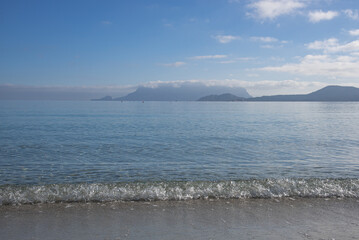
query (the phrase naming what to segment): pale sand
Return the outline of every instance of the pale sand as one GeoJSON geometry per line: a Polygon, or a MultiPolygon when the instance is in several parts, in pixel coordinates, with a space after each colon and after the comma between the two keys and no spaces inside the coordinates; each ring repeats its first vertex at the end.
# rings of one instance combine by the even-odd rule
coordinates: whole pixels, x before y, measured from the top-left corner
{"type": "Polygon", "coordinates": [[[0,206],[0,239],[8,240],[17,239],[44,239],[48,240],[57,239],[61,240],[70,239],[172,239],[296,239],[359,239],[359,199],[283,199],[279,200],[267,199],[252,199],[248,200],[208,200],[180,201],[92,203],[88,204],[82,203],[43,204],[16,206],[0,206]]]}

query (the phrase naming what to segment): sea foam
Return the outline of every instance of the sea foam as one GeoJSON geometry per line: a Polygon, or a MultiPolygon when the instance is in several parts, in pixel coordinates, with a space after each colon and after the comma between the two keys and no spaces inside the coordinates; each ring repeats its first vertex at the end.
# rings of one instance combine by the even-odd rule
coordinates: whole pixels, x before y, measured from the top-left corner
{"type": "Polygon", "coordinates": [[[225,199],[267,198],[298,197],[309,197],[313,198],[330,197],[346,197],[359,198],[359,179],[265,179],[261,180],[253,179],[251,180],[225,181],[218,181],[214,182],[202,181],[174,182],[148,182],[126,183],[97,183],[75,184],[28,185],[6,185],[0,186],[0,205],[17,204],[49,203],[62,202],[80,202],[133,201],[177,200],[208,199],[208,198],[225,199]]]}

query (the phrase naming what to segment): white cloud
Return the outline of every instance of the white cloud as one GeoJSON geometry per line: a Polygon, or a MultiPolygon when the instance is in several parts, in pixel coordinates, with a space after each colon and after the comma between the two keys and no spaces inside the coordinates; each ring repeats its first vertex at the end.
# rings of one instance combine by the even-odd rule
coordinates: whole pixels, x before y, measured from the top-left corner
{"type": "Polygon", "coordinates": [[[350,30],[349,33],[351,36],[359,36],[359,29],[355,29],[357,30],[350,30]]]}
{"type": "Polygon", "coordinates": [[[358,20],[359,18],[359,11],[357,10],[346,9],[346,10],[341,11],[348,17],[354,20],[358,20]]]}
{"type": "Polygon", "coordinates": [[[217,35],[212,37],[215,39],[219,42],[223,44],[225,44],[231,42],[235,40],[238,40],[242,38],[238,36],[226,35],[217,35]]]}
{"type": "Polygon", "coordinates": [[[253,41],[258,41],[268,43],[277,42],[278,40],[278,39],[271,37],[251,37],[250,39],[253,41]]]}
{"type": "Polygon", "coordinates": [[[161,64],[159,65],[170,67],[178,67],[182,66],[186,64],[187,63],[183,62],[178,61],[178,62],[171,63],[161,64]]]}
{"type": "Polygon", "coordinates": [[[320,50],[329,51],[335,48],[339,45],[338,41],[339,40],[335,38],[331,38],[323,41],[317,41],[310,43],[306,45],[308,49],[320,50]]]}
{"type": "Polygon", "coordinates": [[[336,38],[331,38],[323,41],[315,41],[306,45],[308,49],[315,50],[321,50],[324,54],[312,55],[306,55],[306,56],[297,58],[299,62],[295,63],[289,63],[279,66],[270,66],[258,69],[260,70],[274,72],[282,72],[300,75],[329,77],[334,79],[341,78],[357,78],[359,74],[359,40],[341,44],[336,38]]]}
{"type": "Polygon", "coordinates": [[[206,55],[204,56],[195,56],[190,58],[190,59],[197,60],[213,59],[220,59],[227,58],[227,55],[206,55]]]}
{"type": "Polygon", "coordinates": [[[332,38],[322,41],[317,41],[307,44],[308,49],[318,50],[322,50],[326,53],[330,53],[347,52],[354,52],[359,51],[359,40],[356,40],[348,43],[342,44],[339,43],[338,39],[334,38],[332,38]]]}
{"type": "Polygon", "coordinates": [[[261,19],[275,19],[275,18],[280,16],[281,15],[285,15],[293,13],[297,10],[306,7],[306,5],[304,1],[300,0],[258,0],[248,5],[249,8],[253,9],[253,12],[248,13],[250,16],[261,19]]]}
{"type": "Polygon", "coordinates": [[[299,74],[309,76],[322,76],[336,78],[357,78],[359,74],[359,58],[354,56],[341,56],[319,55],[307,55],[301,59],[299,63],[293,63],[285,64],[281,66],[277,67],[265,67],[260,69],[260,70],[276,72],[283,72],[295,74],[299,74]]]}
{"type": "Polygon", "coordinates": [[[317,11],[313,11],[309,12],[308,17],[309,17],[309,21],[315,23],[319,22],[323,20],[330,20],[340,15],[339,14],[339,13],[335,11],[330,11],[324,12],[321,10],[317,11]]]}

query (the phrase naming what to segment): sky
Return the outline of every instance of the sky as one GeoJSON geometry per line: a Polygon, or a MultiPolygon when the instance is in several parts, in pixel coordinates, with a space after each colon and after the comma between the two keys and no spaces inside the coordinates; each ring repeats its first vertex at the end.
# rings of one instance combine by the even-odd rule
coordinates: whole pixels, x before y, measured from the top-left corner
{"type": "Polygon", "coordinates": [[[307,93],[327,85],[346,85],[359,86],[359,1],[355,0],[164,0],[79,1],[31,0],[1,0],[0,5],[0,86],[41,88],[112,89],[111,91],[126,92],[140,85],[153,86],[163,83],[200,82],[207,84],[245,87],[252,96],[291,93],[307,93]]]}

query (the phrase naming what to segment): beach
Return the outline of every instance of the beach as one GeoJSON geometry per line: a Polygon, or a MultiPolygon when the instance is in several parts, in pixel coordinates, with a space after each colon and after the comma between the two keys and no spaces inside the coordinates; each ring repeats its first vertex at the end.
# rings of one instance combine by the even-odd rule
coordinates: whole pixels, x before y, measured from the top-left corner
{"type": "Polygon", "coordinates": [[[76,239],[80,240],[85,239],[359,239],[359,200],[355,198],[282,198],[278,199],[216,199],[181,201],[159,201],[76,203],[69,203],[10,205],[0,206],[0,238],[9,240],[16,239],[76,239]]]}

